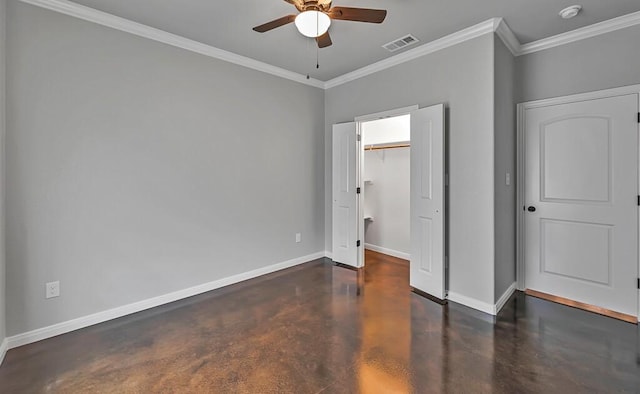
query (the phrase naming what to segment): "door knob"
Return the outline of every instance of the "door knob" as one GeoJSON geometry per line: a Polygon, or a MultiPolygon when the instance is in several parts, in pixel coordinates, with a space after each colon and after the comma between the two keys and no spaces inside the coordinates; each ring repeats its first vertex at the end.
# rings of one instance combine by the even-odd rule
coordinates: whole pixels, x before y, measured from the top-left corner
{"type": "Polygon", "coordinates": [[[536,209],[534,206],[529,206],[527,209],[528,211],[533,213],[534,211],[535,213],[536,209]]]}

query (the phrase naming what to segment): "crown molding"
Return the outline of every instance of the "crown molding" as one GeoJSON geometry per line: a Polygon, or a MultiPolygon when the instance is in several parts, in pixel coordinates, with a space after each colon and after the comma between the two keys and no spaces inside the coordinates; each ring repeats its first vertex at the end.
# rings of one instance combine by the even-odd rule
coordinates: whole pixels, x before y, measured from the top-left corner
{"type": "Polygon", "coordinates": [[[217,59],[317,88],[326,89],[338,86],[363,77],[467,41],[492,32],[498,36],[514,56],[520,56],[560,46],[640,24],[640,11],[557,35],[522,45],[502,17],[493,18],[473,26],[404,52],[342,75],[325,82],[291,71],[227,51],[193,40],[107,13],[66,0],[20,0],[22,2],[149,39],[217,59]]]}
{"type": "Polygon", "coordinates": [[[324,83],[325,89],[332,88],[363,77],[395,66],[461,43],[494,31],[500,18],[494,18],[436,40],[399,54],[382,60],[330,80],[324,83]]]}
{"type": "Polygon", "coordinates": [[[605,21],[547,38],[521,45],[519,55],[524,55],[548,49],[611,32],[640,24],[640,12],[636,12],[605,21]]]}
{"type": "Polygon", "coordinates": [[[495,27],[495,34],[502,40],[505,45],[514,56],[519,56],[521,53],[521,45],[519,41],[513,32],[506,23],[503,18],[496,18],[498,19],[497,23],[495,27]]]}
{"type": "Polygon", "coordinates": [[[25,3],[43,8],[80,19],[156,41],[203,55],[290,80],[307,85],[319,88],[324,88],[324,82],[313,78],[308,79],[305,75],[300,74],[224,50],[193,40],[107,13],[66,0],[19,0],[25,3]]]}

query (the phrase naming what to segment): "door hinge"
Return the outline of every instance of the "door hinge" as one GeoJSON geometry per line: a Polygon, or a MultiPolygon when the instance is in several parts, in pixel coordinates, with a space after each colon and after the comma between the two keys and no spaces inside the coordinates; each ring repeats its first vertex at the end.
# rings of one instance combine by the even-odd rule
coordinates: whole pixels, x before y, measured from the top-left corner
{"type": "Polygon", "coordinates": [[[637,281],[637,288],[640,289],[640,278],[638,278],[637,281]]]}
{"type": "Polygon", "coordinates": [[[638,195],[637,198],[637,205],[640,206],[640,195],[638,195]]]}
{"type": "Polygon", "coordinates": [[[640,122],[640,112],[638,112],[638,120],[637,118],[639,124],[640,122]]]}
{"type": "MultiPolygon", "coordinates": [[[[361,194],[361,189],[362,188],[358,187],[356,189],[356,194],[361,194]]],[[[640,195],[639,197],[639,202],[640,200],[640,195]]],[[[639,204],[640,206],[640,203],[639,204]]]]}
{"type": "Polygon", "coordinates": [[[359,247],[361,246],[361,242],[362,241],[358,240],[356,246],[359,247]]]}
{"type": "Polygon", "coordinates": [[[361,140],[361,134],[357,134],[356,137],[356,141],[360,142],[361,140]]]}

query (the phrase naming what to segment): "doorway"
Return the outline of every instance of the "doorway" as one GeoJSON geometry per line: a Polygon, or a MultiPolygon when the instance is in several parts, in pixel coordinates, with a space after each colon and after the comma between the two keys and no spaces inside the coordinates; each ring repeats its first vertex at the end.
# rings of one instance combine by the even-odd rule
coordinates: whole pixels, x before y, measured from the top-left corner
{"type": "MultiPolygon", "coordinates": [[[[371,180],[369,187],[374,185],[375,179],[365,179],[364,169],[365,147],[362,138],[363,123],[370,121],[410,114],[409,181],[409,229],[410,285],[414,291],[438,301],[446,300],[445,273],[445,178],[444,104],[439,104],[419,110],[417,106],[357,118],[354,122],[333,125],[332,146],[332,229],[333,261],[339,264],[358,269],[364,267],[365,209],[365,180],[371,180]]],[[[370,217],[369,221],[375,220],[375,215],[367,213],[370,217]]]]}
{"type": "Polygon", "coordinates": [[[624,88],[522,104],[519,108],[520,171],[519,196],[521,211],[519,223],[519,287],[531,295],[578,307],[632,322],[637,322],[638,312],[638,207],[640,200],[638,189],[638,160],[639,88],[624,88]]]}
{"type": "Polygon", "coordinates": [[[410,114],[362,122],[360,126],[363,151],[361,172],[363,180],[362,192],[364,233],[364,249],[406,260],[410,258],[410,114]]]}

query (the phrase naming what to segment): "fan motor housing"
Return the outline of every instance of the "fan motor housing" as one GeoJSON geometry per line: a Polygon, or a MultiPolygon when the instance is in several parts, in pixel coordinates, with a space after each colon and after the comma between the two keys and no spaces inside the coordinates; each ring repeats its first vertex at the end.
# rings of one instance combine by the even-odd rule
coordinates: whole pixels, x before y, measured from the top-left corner
{"type": "Polygon", "coordinates": [[[289,2],[294,4],[297,9],[301,12],[313,10],[318,11],[324,12],[328,12],[332,4],[332,0],[293,0],[289,2]]]}

